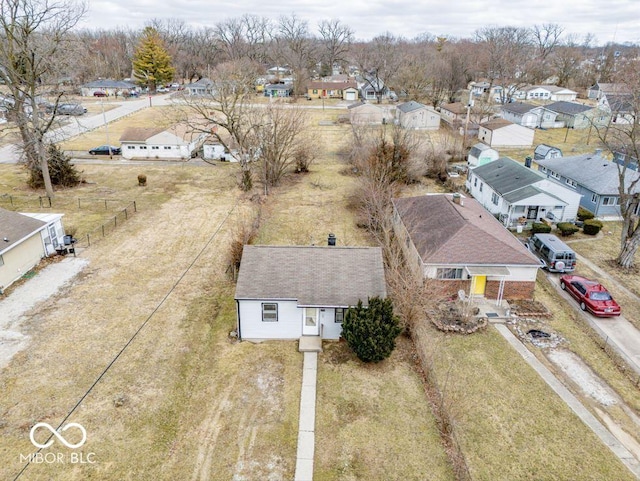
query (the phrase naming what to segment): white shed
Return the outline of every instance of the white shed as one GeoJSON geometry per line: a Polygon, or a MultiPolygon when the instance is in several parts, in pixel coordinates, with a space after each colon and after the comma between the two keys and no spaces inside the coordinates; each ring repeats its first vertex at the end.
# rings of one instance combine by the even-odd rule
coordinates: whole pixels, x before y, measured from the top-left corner
{"type": "Polygon", "coordinates": [[[313,336],[325,339],[338,339],[342,331],[342,323],[346,310],[361,301],[366,305],[370,297],[387,297],[381,249],[376,247],[347,247],[329,246],[325,247],[301,246],[258,246],[244,245],[236,291],[238,338],[246,340],[282,339],[298,339],[303,336],[313,336]]]}
{"type": "Polygon", "coordinates": [[[492,147],[512,147],[516,148],[529,147],[533,146],[534,134],[534,130],[508,121],[504,119],[495,119],[480,125],[478,135],[478,139],[492,147]]]}
{"type": "Polygon", "coordinates": [[[468,155],[467,162],[470,167],[474,167],[483,165],[499,158],[499,152],[485,144],[481,143],[477,143],[471,147],[468,155]]]}
{"type": "Polygon", "coordinates": [[[193,134],[187,133],[184,128],[175,127],[169,130],[158,128],[127,128],[123,133],[120,139],[121,145],[121,154],[124,159],[131,160],[189,160],[196,152],[206,138],[206,134],[197,133],[193,134]]]}

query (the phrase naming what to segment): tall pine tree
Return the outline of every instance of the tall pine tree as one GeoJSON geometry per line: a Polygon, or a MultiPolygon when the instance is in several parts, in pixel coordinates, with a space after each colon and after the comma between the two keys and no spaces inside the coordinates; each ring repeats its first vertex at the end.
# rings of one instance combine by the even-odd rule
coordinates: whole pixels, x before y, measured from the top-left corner
{"type": "Polygon", "coordinates": [[[162,85],[171,81],[174,77],[175,71],[171,64],[171,59],[157,30],[152,27],[147,27],[142,31],[142,36],[133,57],[133,70],[134,76],[138,83],[149,88],[149,92],[155,92],[158,85],[162,85]]]}

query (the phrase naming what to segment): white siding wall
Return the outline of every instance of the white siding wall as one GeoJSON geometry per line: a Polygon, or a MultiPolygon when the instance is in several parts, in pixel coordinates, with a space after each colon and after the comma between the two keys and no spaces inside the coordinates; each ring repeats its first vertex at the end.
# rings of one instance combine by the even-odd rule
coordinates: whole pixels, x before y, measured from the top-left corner
{"type": "Polygon", "coordinates": [[[24,274],[39,263],[41,258],[45,256],[44,248],[41,236],[38,232],[32,236],[3,254],[2,255],[3,264],[0,267],[0,291],[5,289],[24,274]]]}
{"type": "Polygon", "coordinates": [[[552,181],[546,179],[541,182],[536,184],[537,187],[544,191],[563,199],[568,204],[565,208],[564,216],[562,220],[565,221],[574,221],[577,217],[577,213],[582,195],[568,187],[564,187],[552,181]]]}
{"type": "Polygon", "coordinates": [[[535,132],[531,129],[513,124],[515,125],[509,125],[493,131],[491,138],[491,147],[500,146],[527,147],[532,146],[535,132]]]}
{"type": "Polygon", "coordinates": [[[339,339],[342,331],[342,324],[335,322],[335,308],[323,308],[320,313],[321,331],[323,339],[339,339]]]}
{"type": "Polygon", "coordinates": [[[238,304],[240,324],[240,334],[243,339],[298,339],[302,334],[302,316],[303,310],[298,308],[296,301],[282,301],[239,300],[238,304]],[[274,303],[278,304],[278,322],[262,322],[262,302],[274,303]]]}

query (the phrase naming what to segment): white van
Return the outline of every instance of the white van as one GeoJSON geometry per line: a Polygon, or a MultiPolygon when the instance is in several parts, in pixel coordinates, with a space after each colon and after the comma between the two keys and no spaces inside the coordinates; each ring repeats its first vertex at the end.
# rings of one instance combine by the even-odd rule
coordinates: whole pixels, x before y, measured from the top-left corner
{"type": "Polygon", "coordinates": [[[543,263],[545,268],[552,272],[571,272],[575,270],[576,262],[576,253],[562,241],[554,235],[538,233],[528,239],[527,243],[527,247],[540,258],[543,263]]]}

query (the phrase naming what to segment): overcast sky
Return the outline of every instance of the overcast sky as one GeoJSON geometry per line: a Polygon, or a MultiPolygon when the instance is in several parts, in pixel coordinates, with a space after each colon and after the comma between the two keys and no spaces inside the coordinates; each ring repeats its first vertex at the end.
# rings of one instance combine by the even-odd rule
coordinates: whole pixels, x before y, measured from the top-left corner
{"type": "Polygon", "coordinates": [[[319,20],[337,18],[354,30],[357,39],[368,39],[388,31],[397,36],[412,38],[424,33],[462,38],[471,36],[476,29],[491,25],[528,27],[535,24],[552,23],[562,24],[566,33],[575,33],[581,36],[593,32],[599,45],[613,41],[640,43],[640,0],[383,0],[323,0],[281,0],[277,1],[253,0],[90,0],[88,13],[81,26],[93,28],[106,28],[119,27],[136,29],[144,27],[150,18],[177,18],[194,27],[211,26],[224,19],[241,16],[246,13],[273,19],[294,13],[300,18],[309,21],[309,28],[316,34],[316,26],[319,20]]]}

